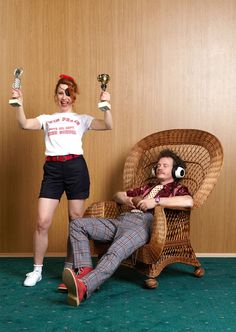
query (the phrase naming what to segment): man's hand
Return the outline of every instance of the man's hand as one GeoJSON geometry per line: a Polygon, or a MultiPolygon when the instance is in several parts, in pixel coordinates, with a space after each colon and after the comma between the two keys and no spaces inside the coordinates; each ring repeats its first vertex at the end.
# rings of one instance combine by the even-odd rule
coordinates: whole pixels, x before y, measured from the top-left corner
{"type": "Polygon", "coordinates": [[[135,196],[137,197],[133,197],[132,200],[133,203],[135,207],[137,207],[140,201],[144,199],[140,196],[135,196]]]}
{"type": "Polygon", "coordinates": [[[133,202],[133,198],[131,197],[127,197],[125,202],[125,206],[126,205],[131,208],[135,208],[136,207],[133,202]]]}
{"type": "Polygon", "coordinates": [[[135,207],[132,200],[134,198],[127,196],[126,192],[118,192],[113,196],[113,200],[116,202],[120,204],[124,204],[131,208],[135,208],[135,207]]]}
{"type": "Polygon", "coordinates": [[[137,208],[138,208],[143,211],[145,212],[150,209],[152,209],[156,207],[157,203],[156,203],[154,198],[150,198],[152,199],[144,199],[140,200],[138,204],[137,203],[137,208]]]}

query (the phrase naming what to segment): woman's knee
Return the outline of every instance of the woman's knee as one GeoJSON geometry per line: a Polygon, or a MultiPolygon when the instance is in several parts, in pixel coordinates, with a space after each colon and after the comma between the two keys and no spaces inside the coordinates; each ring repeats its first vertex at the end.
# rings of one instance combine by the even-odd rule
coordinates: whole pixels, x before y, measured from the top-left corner
{"type": "Polygon", "coordinates": [[[37,219],[36,226],[36,230],[39,232],[48,232],[49,229],[52,221],[51,218],[44,218],[40,217],[37,219]]]}

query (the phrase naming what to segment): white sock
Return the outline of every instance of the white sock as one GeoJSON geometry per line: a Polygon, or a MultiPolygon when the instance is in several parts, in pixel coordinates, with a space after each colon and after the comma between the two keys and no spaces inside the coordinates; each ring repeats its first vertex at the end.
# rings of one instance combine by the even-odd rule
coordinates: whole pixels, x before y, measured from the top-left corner
{"type": "Polygon", "coordinates": [[[42,269],[43,265],[40,265],[34,264],[34,271],[35,271],[41,274],[42,273],[42,269]]]}

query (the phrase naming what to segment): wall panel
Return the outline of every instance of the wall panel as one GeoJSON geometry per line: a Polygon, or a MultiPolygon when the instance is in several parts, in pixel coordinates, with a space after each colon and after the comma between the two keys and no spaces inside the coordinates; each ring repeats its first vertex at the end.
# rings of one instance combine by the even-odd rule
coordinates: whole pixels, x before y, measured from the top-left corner
{"type": "MultiPolygon", "coordinates": [[[[0,32],[1,42],[0,63],[2,83],[0,122],[1,152],[0,176],[1,180],[0,217],[0,253],[32,253],[32,237],[37,210],[37,197],[41,179],[44,155],[43,132],[28,132],[20,130],[15,120],[15,109],[8,107],[14,67],[20,66],[24,67],[23,85],[25,112],[31,118],[43,113],[51,113],[56,111],[53,99],[54,88],[59,73],[66,73],[79,79],[80,93],[76,108],[78,112],[90,114],[97,117],[101,116],[97,104],[100,88],[96,78],[99,73],[106,72],[112,76],[109,88],[112,95],[112,109],[114,120],[114,129],[110,132],[88,132],[84,139],[84,147],[91,177],[91,194],[88,202],[111,198],[112,194],[122,188],[122,170],[126,154],[138,140],[155,131],[173,128],[196,128],[212,132],[222,141],[225,154],[224,168],[217,186],[204,207],[193,212],[192,241],[197,252],[236,252],[235,238],[236,234],[234,191],[236,180],[235,126],[236,84],[236,1],[232,0],[127,0],[32,0],[0,0],[0,32]]],[[[50,231],[48,253],[64,253],[66,246],[67,222],[67,203],[64,197],[57,211],[50,231]]]]}

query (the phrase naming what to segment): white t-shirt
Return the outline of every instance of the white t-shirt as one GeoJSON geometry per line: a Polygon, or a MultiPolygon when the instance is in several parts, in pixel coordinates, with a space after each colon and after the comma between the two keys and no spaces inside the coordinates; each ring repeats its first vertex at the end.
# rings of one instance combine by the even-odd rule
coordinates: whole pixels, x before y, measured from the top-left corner
{"type": "Polygon", "coordinates": [[[54,156],[60,155],[77,154],[83,154],[82,141],[82,137],[85,132],[90,129],[91,122],[94,118],[89,115],[82,115],[75,113],[55,113],[51,115],[44,114],[37,117],[38,121],[40,122],[41,126],[45,133],[45,144],[46,148],[45,155],[54,156]]]}

